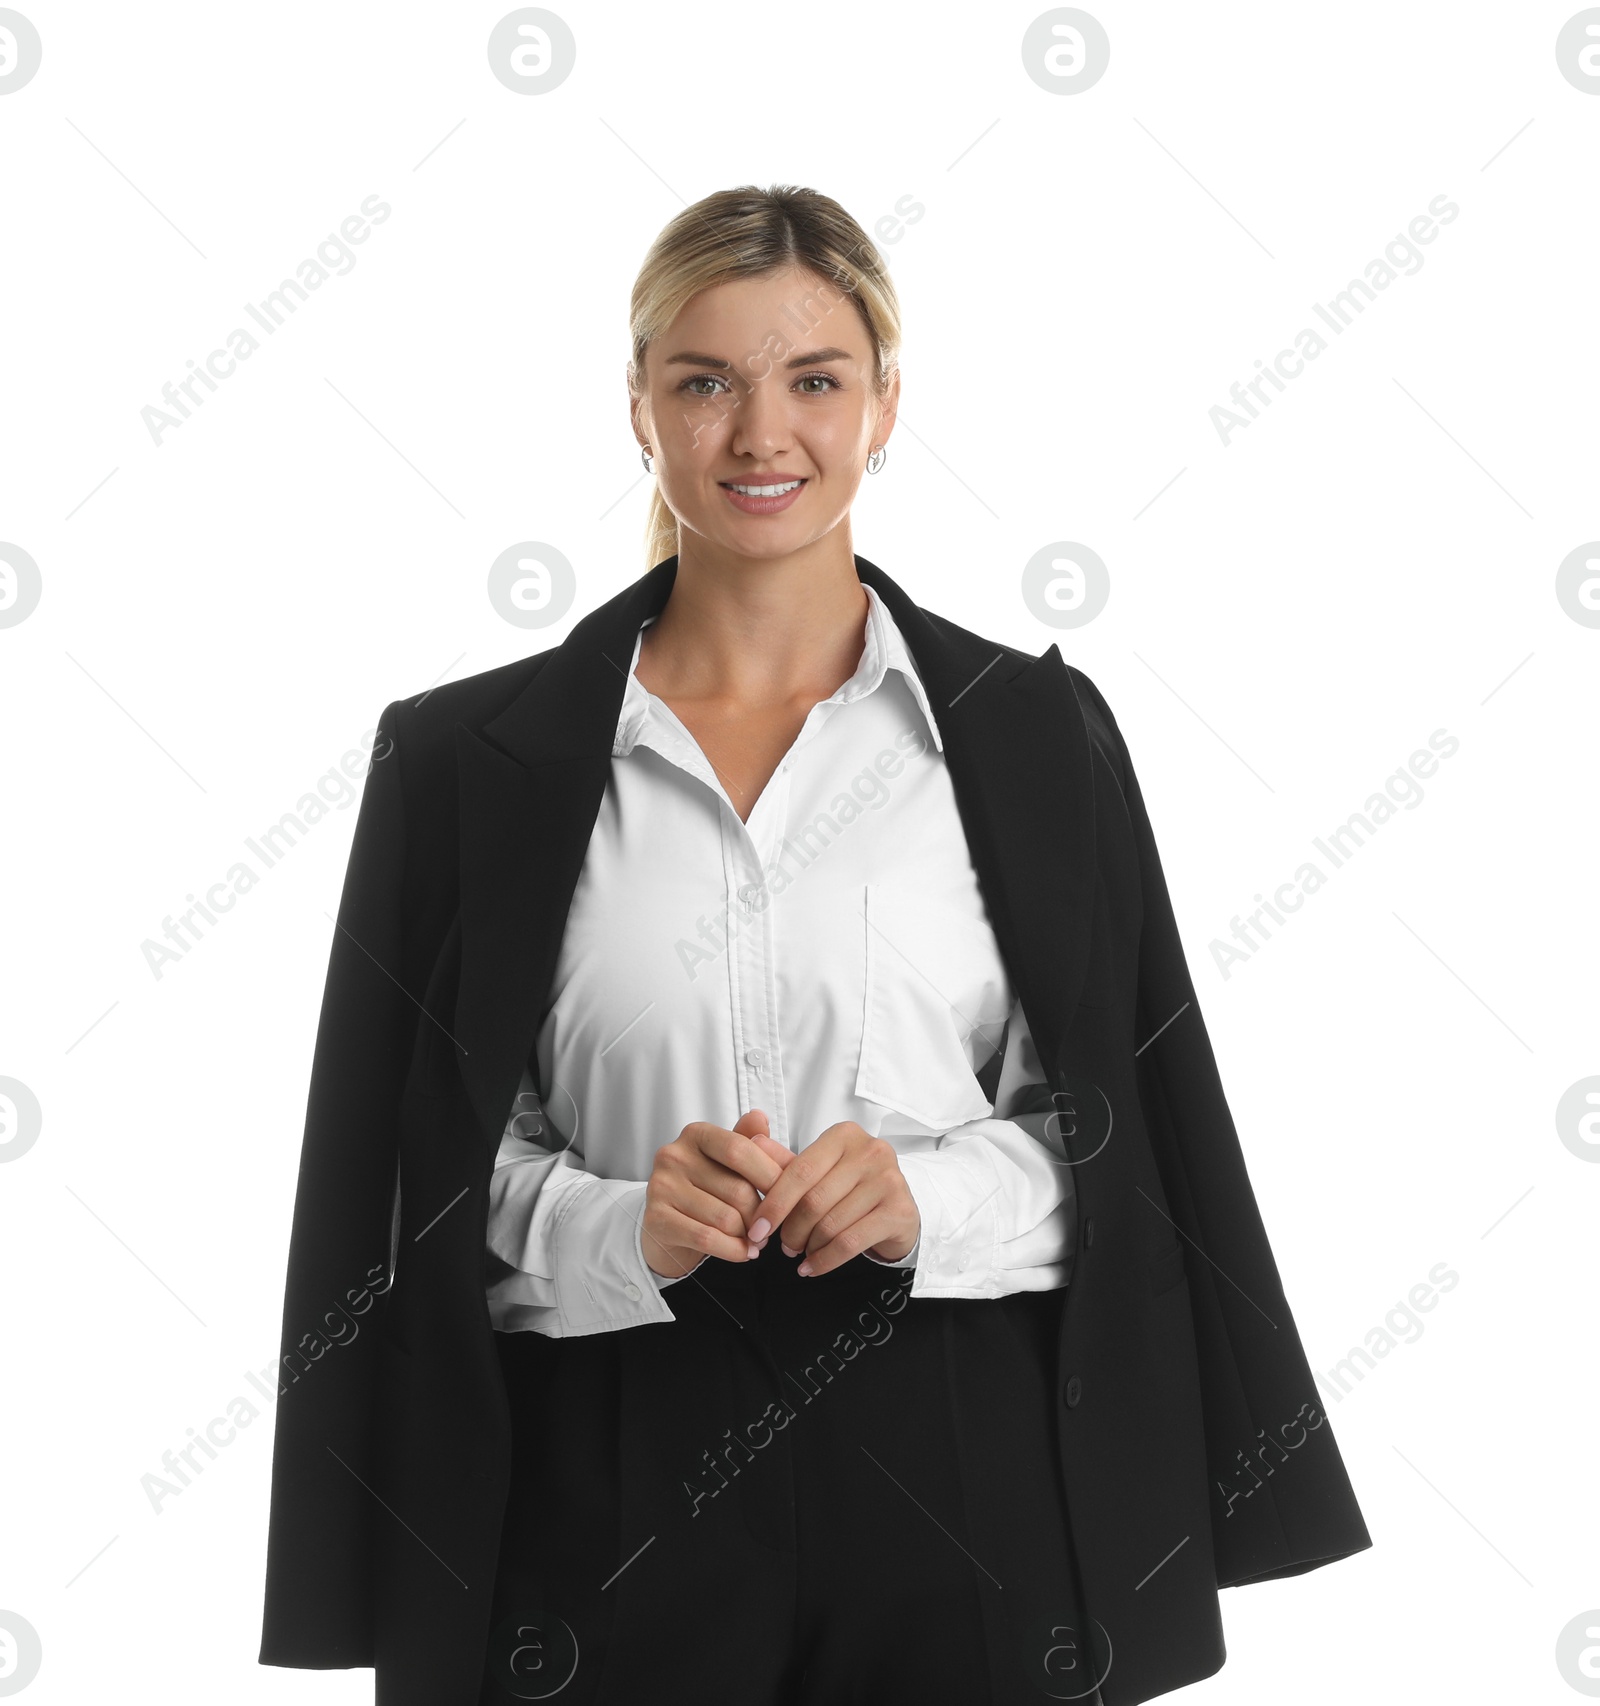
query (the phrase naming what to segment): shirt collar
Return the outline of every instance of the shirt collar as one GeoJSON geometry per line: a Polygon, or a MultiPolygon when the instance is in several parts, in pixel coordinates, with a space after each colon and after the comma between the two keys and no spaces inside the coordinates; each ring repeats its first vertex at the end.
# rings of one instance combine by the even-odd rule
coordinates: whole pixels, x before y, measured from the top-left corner
{"type": "MultiPolygon", "coordinates": [[[[878,689],[889,669],[898,670],[906,681],[927,724],[935,746],[942,752],[942,737],[910,651],[902,633],[876,589],[862,581],[868,600],[864,649],[856,670],[825,703],[850,703],[878,689]]],[[[613,746],[613,756],[626,756],[637,744],[656,701],[635,675],[644,631],[657,617],[651,616],[641,625],[636,635],[613,746]]]]}

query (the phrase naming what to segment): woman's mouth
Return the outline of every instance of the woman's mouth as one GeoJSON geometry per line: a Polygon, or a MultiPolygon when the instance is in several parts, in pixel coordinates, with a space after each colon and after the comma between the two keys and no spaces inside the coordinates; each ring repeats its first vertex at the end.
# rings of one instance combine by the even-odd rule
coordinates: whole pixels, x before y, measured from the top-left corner
{"type": "Polygon", "coordinates": [[[719,482],[732,504],[744,513],[759,515],[774,514],[786,509],[795,501],[807,482],[803,479],[784,479],[770,478],[765,480],[731,481],[719,482]]]}

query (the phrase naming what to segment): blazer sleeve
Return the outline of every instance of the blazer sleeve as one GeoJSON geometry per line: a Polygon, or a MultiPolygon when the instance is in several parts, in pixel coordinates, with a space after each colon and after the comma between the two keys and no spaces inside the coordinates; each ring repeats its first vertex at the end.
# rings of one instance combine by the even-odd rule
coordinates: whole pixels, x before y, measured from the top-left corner
{"type": "Polygon", "coordinates": [[[396,1122],[419,1009],[404,983],[404,887],[407,835],[398,703],[383,711],[366,776],[330,952],[316,1037],[288,1251],[272,1470],[261,1663],[308,1668],[372,1666],[371,1531],[379,1506],[372,1491],[370,1412],[378,1342],[374,1302],[390,1284],[398,1157],[396,1122]]]}
{"type": "Polygon", "coordinates": [[[1142,907],[1135,1027],[1139,1102],[1189,1279],[1210,1473],[1214,1484],[1213,1547],[1219,1587],[1294,1575],[1367,1548],[1372,1542],[1316,1388],[1257,1204],[1186,960],[1149,817],[1127,745],[1104,698],[1079,671],[1078,678],[1113,739],[1123,796],[1136,847],[1142,907]],[[1250,1473],[1258,1460],[1276,1473],[1250,1473]]]}

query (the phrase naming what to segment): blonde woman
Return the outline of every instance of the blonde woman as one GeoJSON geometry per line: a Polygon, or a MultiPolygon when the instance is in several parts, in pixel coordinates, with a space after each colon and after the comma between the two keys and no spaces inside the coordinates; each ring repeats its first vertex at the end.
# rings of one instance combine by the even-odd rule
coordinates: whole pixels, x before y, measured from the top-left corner
{"type": "Polygon", "coordinates": [[[631,421],[654,487],[644,574],[536,656],[387,706],[361,806],[319,1031],[289,1260],[262,1662],[376,1668],[380,1706],[466,1706],[507,1701],[745,1703],[1140,1701],[1208,1675],[1223,1663],[1218,1588],[1305,1571],[1370,1544],[1279,1283],[1189,977],[1135,770],[1105,699],[1052,645],[1037,658],[937,617],[853,548],[850,514],[862,478],[885,467],[900,395],[898,302],[877,248],[838,203],[809,189],[743,187],[705,197],[661,231],[632,293],[631,421]]]}

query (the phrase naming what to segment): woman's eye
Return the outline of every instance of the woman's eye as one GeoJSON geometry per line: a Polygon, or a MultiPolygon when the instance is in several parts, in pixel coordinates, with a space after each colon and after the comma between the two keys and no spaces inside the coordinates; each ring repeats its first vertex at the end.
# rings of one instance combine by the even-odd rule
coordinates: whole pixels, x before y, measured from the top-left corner
{"type": "MultiPolygon", "coordinates": [[[[727,389],[726,382],[720,376],[709,374],[691,375],[680,383],[680,390],[694,397],[710,398],[727,389]]],[[[842,388],[838,380],[826,373],[815,373],[804,376],[796,382],[796,388],[815,386],[817,388],[804,390],[803,394],[817,396],[842,388]]]]}

